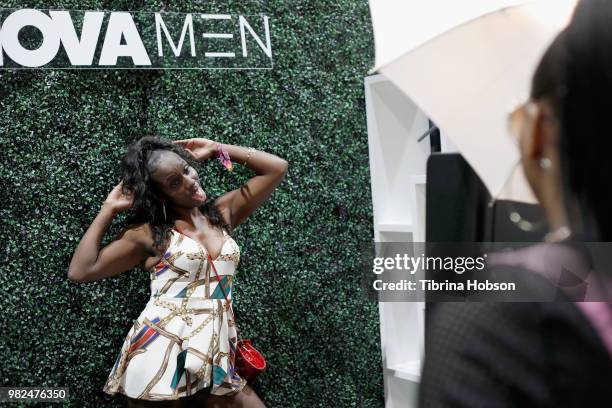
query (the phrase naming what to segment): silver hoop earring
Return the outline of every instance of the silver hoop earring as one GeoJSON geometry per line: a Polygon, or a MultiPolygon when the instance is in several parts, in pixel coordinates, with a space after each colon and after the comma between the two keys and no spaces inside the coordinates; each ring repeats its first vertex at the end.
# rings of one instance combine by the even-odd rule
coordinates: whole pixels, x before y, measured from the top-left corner
{"type": "Polygon", "coordinates": [[[162,203],[163,207],[164,221],[167,221],[167,217],[166,212],[165,203],[162,203]]]}
{"type": "Polygon", "coordinates": [[[544,157],[539,160],[539,166],[544,170],[550,169],[549,168],[553,165],[552,164],[551,160],[545,157],[544,157]]]}

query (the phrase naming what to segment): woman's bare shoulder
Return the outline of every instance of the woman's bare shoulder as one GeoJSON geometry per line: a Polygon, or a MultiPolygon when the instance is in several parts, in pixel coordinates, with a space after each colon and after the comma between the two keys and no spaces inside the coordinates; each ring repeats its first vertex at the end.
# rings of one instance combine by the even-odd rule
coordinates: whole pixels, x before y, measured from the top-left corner
{"type": "Polygon", "coordinates": [[[233,231],[234,227],[232,224],[232,216],[231,207],[228,193],[223,195],[215,198],[213,204],[217,209],[221,215],[231,231],[233,231]]]}

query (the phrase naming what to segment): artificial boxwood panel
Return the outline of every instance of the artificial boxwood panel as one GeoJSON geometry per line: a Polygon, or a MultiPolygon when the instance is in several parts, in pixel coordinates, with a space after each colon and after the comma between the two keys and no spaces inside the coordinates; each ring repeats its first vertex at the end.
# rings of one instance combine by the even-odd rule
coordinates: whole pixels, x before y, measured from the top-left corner
{"type": "MultiPolygon", "coordinates": [[[[0,70],[0,176],[1,308],[3,312],[0,376],[1,386],[68,386],[71,393],[69,407],[113,406],[112,399],[101,390],[129,328],[149,298],[149,276],[138,269],[104,280],[79,285],[65,277],[73,251],[119,176],[119,161],[128,143],[144,134],[158,134],[174,139],[200,136],[227,143],[250,146],[279,155],[289,161],[289,172],[271,199],[234,232],[242,252],[234,301],[242,336],[252,338],[268,359],[268,369],[253,386],[270,407],[378,407],[384,405],[377,303],[367,300],[361,285],[361,246],[372,238],[372,214],[363,79],[373,62],[373,42],[367,1],[302,2],[277,0],[215,3],[200,1],[146,2],[122,1],[86,2],[0,2],[1,7],[196,12],[266,13],[270,16],[275,69],[258,71],[84,70],[0,70]]],[[[198,170],[207,194],[217,195],[241,185],[252,173],[238,165],[234,173],[227,173],[215,162],[206,162],[198,170]]],[[[103,240],[103,246],[116,237],[126,218],[124,213],[116,219],[103,240]]]]}

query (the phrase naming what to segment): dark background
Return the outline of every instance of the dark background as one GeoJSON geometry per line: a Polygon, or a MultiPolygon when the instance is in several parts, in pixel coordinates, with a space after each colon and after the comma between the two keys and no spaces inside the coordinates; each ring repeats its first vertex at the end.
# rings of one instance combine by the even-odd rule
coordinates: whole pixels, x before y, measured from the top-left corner
{"type": "MultiPolygon", "coordinates": [[[[230,144],[252,146],[287,159],[290,165],[286,178],[268,202],[234,233],[243,253],[237,276],[235,303],[242,335],[253,339],[268,361],[268,367],[254,387],[270,407],[383,407],[383,389],[377,303],[367,300],[360,284],[360,245],[372,241],[372,215],[363,80],[373,61],[373,42],[367,1],[276,1],[230,1],[221,3],[179,1],[167,2],[110,1],[94,2],[0,2],[3,8],[161,11],[249,14],[265,13],[270,16],[274,69],[258,71],[84,70],[0,70],[0,307],[2,311],[0,385],[5,386],[69,386],[71,407],[111,406],[111,398],[101,391],[125,336],[149,297],[149,276],[138,268],[106,280],[77,285],[65,277],[74,250],[112,187],[119,181],[119,161],[131,141],[145,134],[158,134],[172,139],[204,137],[230,144]]],[[[225,173],[217,162],[208,162],[198,168],[205,191],[214,196],[239,186],[253,174],[238,164],[234,173],[225,173]]],[[[115,220],[102,245],[108,244],[124,225],[124,213],[115,220]]]]}

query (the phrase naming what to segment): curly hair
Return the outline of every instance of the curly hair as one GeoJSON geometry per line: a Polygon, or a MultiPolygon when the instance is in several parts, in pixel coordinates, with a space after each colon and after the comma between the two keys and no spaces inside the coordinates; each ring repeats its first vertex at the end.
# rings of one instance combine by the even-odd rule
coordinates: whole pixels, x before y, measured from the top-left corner
{"type": "MultiPolygon", "coordinates": [[[[176,153],[194,168],[197,163],[189,153],[181,146],[159,136],[144,136],[130,144],[125,155],[121,161],[123,188],[123,193],[133,193],[134,201],[131,211],[132,215],[127,221],[128,225],[137,225],[148,224],[152,231],[155,249],[161,253],[166,249],[164,245],[170,238],[175,219],[171,213],[167,213],[167,220],[164,216],[162,200],[163,193],[152,180],[151,174],[153,170],[149,159],[154,151],[164,150],[176,153]]],[[[208,197],[199,208],[212,226],[227,230],[231,235],[231,228],[225,221],[215,204],[217,197],[208,197]]]]}

